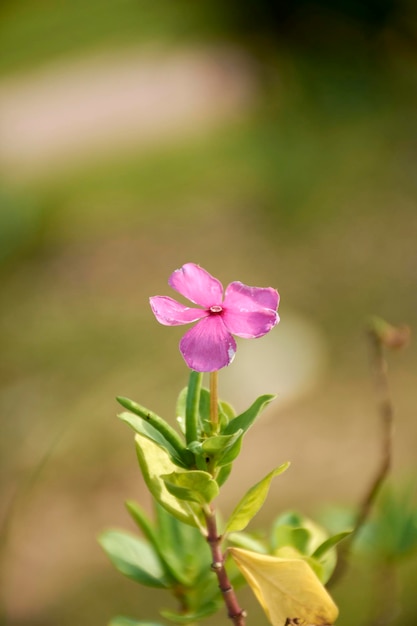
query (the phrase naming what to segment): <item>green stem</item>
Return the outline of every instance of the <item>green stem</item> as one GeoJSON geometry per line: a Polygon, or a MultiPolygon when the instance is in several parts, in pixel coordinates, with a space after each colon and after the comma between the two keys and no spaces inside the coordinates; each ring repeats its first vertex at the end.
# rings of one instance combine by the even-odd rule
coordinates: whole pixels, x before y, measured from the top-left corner
{"type": "Polygon", "coordinates": [[[210,416],[213,434],[218,432],[218,425],[219,421],[218,416],[218,371],[210,372],[210,416]]]}
{"type": "Polygon", "coordinates": [[[198,440],[198,428],[199,410],[200,396],[203,374],[195,371],[191,371],[189,381],[186,403],[185,423],[186,439],[187,444],[198,440]]]}

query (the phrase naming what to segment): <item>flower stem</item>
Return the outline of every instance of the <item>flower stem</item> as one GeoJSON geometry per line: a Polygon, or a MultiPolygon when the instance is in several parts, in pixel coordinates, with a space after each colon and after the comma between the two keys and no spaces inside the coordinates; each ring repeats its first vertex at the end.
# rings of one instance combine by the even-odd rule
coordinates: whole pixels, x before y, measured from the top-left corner
{"type": "Polygon", "coordinates": [[[246,622],[246,612],[240,608],[235,592],[231,584],[224,566],[224,556],[221,549],[221,537],[218,535],[215,511],[211,508],[205,511],[205,516],[207,528],[207,540],[210,546],[212,557],[212,569],[216,574],[228,613],[228,617],[232,620],[234,626],[245,626],[246,622]]]}
{"type": "Polygon", "coordinates": [[[185,416],[186,430],[186,438],[187,444],[198,440],[198,416],[202,378],[203,376],[201,372],[191,371],[189,381],[186,403],[186,412],[185,416]]]}
{"type": "Polygon", "coordinates": [[[213,431],[215,434],[218,430],[218,371],[210,372],[210,417],[213,431]]]}
{"type": "MultiPolygon", "coordinates": [[[[212,557],[212,569],[216,574],[228,613],[228,617],[232,620],[234,626],[245,626],[246,622],[246,612],[240,608],[235,592],[228,577],[224,564],[224,556],[221,549],[221,536],[219,536],[217,528],[216,515],[212,506],[204,510],[207,530],[207,540],[210,546],[212,557]]],[[[210,419],[213,433],[218,432],[218,371],[210,372],[210,419]]]]}

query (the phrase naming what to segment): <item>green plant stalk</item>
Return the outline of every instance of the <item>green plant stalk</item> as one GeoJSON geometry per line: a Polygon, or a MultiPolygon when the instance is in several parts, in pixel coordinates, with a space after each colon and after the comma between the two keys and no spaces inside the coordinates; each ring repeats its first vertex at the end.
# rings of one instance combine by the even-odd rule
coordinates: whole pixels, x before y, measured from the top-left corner
{"type": "Polygon", "coordinates": [[[191,371],[189,381],[186,403],[185,422],[186,440],[187,444],[198,440],[198,421],[200,396],[203,374],[195,371],[191,371]]]}
{"type": "Polygon", "coordinates": [[[218,371],[210,372],[210,416],[213,434],[218,432],[219,419],[218,416],[218,371]]]}

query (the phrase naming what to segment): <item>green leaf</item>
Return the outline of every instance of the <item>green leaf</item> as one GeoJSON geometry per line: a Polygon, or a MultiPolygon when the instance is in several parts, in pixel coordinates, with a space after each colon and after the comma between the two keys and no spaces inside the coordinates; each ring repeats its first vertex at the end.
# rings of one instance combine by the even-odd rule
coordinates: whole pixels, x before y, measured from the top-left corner
{"type": "Polygon", "coordinates": [[[219,429],[222,433],[230,421],[235,417],[235,412],[232,406],[228,403],[219,399],[218,409],[219,429]]]}
{"type": "Polygon", "coordinates": [[[133,501],[130,500],[125,502],[125,505],[129,513],[148,541],[156,548],[158,543],[155,531],[151,522],[149,518],[145,512],[140,505],[133,501]]]}
{"type": "Polygon", "coordinates": [[[122,616],[117,616],[110,621],[109,626],[163,626],[159,623],[133,619],[122,616]]]}
{"type": "Polygon", "coordinates": [[[308,564],[314,572],[319,580],[324,585],[329,579],[334,567],[333,563],[332,565],[330,573],[327,572],[325,567],[323,563],[311,556],[306,556],[302,558],[308,563],[308,564]]]}
{"type": "Polygon", "coordinates": [[[286,550],[297,549],[300,556],[306,560],[316,573],[323,584],[328,581],[336,564],[337,557],[334,546],[350,533],[340,533],[329,539],[327,531],[313,520],[294,511],[282,513],[274,522],[271,537],[271,546],[276,556],[287,556],[286,550]]]}
{"type": "Polygon", "coordinates": [[[218,461],[218,465],[228,465],[232,463],[236,459],[240,452],[242,444],[244,434],[243,430],[239,430],[234,434],[238,436],[235,441],[231,444],[218,461]]]}
{"type": "Polygon", "coordinates": [[[268,493],[270,484],[274,477],[284,472],[289,467],[288,461],[272,471],[263,479],[255,485],[246,493],[233,512],[227,524],[225,532],[239,531],[243,530],[260,509],[264,502],[268,493]]]}
{"type": "MultiPolygon", "coordinates": [[[[167,555],[160,537],[158,530],[152,523],[141,506],[129,499],[125,504],[131,516],[143,533],[148,541],[151,543],[163,566],[167,577],[182,584],[189,584],[189,579],[182,576],[181,567],[178,568],[172,565],[171,553],[167,555]]],[[[191,530],[191,527],[176,520],[175,521],[183,527],[191,530]]],[[[166,512],[166,515],[169,515],[171,519],[175,519],[173,516],[166,512]]]]}
{"type": "Polygon", "coordinates": [[[311,556],[314,562],[319,564],[321,568],[321,571],[315,570],[321,581],[324,585],[329,580],[337,564],[337,553],[335,547],[338,543],[351,534],[351,531],[339,533],[331,537],[318,546],[311,556]]]}
{"type": "Polygon", "coordinates": [[[198,529],[183,523],[172,515],[157,503],[155,503],[156,507],[158,541],[161,557],[175,577],[183,586],[196,588],[197,583],[205,572],[210,572],[211,553],[206,540],[198,529]]]}
{"type": "Polygon", "coordinates": [[[210,437],[204,440],[202,444],[202,450],[207,454],[211,456],[218,456],[230,447],[242,433],[244,431],[240,430],[236,433],[229,435],[219,435],[210,437]]]}
{"type": "Polygon", "coordinates": [[[244,430],[238,430],[237,432],[230,435],[219,435],[210,437],[204,440],[201,447],[203,456],[210,457],[214,464],[215,465],[227,465],[235,459],[240,450],[240,440],[244,430]]]}
{"type": "Polygon", "coordinates": [[[227,540],[235,546],[243,548],[250,551],[257,552],[263,554],[267,554],[268,550],[265,544],[262,540],[258,539],[249,533],[241,532],[234,533],[230,533],[227,540]]]}
{"type": "Polygon", "coordinates": [[[296,548],[302,555],[308,554],[308,547],[311,536],[310,532],[308,529],[300,527],[295,527],[286,524],[282,524],[275,527],[273,546],[274,552],[284,546],[290,546],[296,548]]]}
{"type": "Polygon", "coordinates": [[[179,434],[162,418],[150,410],[127,398],[121,397],[116,397],[117,401],[125,408],[141,418],[151,425],[155,430],[159,431],[163,438],[170,443],[172,447],[176,450],[178,456],[182,459],[184,464],[188,466],[192,464],[194,460],[192,455],[186,448],[179,434]]]}
{"type": "Polygon", "coordinates": [[[268,394],[261,396],[243,413],[231,420],[224,430],[222,434],[232,434],[241,429],[245,432],[250,428],[260,413],[270,402],[276,398],[276,395],[268,394]]]}
{"type": "Polygon", "coordinates": [[[315,550],[311,556],[317,560],[321,560],[324,555],[331,549],[335,547],[337,544],[348,536],[351,535],[352,531],[347,531],[336,534],[325,541],[315,550]]]}
{"type": "Polygon", "coordinates": [[[166,588],[170,586],[161,563],[155,552],[149,544],[143,540],[133,536],[125,532],[114,530],[110,530],[103,533],[99,536],[99,542],[110,559],[118,571],[139,583],[148,586],[160,588],[166,588]]]}
{"type": "Polygon", "coordinates": [[[135,438],[138,458],[142,473],[149,490],[156,500],[173,515],[185,523],[197,526],[199,525],[198,514],[193,505],[180,501],[168,491],[161,477],[162,474],[170,474],[177,469],[166,451],[154,442],[150,440],[146,437],[138,433],[135,438]]]}
{"type": "Polygon", "coordinates": [[[187,467],[176,449],[164,438],[162,434],[147,422],[132,413],[124,412],[118,415],[119,418],[130,426],[135,432],[145,436],[167,450],[171,458],[175,464],[181,467],[187,467]]]}
{"type": "Polygon", "coordinates": [[[156,526],[154,526],[142,508],[136,503],[132,501],[127,501],[126,506],[132,517],[153,547],[159,557],[168,577],[182,585],[189,587],[194,586],[196,581],[201,575],[201,571],[208,568],[210,563],[210,551],[206,541],[198,529],[182,522],[169,513],[155,501],[157,520],[156,526]]]}
{"type": "Polygon", "coordinates": [[[228,463],[230,464],[224,465],[222,466],[218,472],[217,476],[216,477],[216,481],[220,488],[224,483],[225,483],[229,476],[231,472],[232,468],[232,463],[228,463]]]}
{"type": "Polygon", "coordinates": [[[215,613],[219,608],[219,603],[213,602],[208,602],[205,606],[201,607],[198,611],[184,614],[182,613],[178,613],[168,610],[161,610],[160,613],[163,617],[171,621],[181,624],[186,624],[196,622],[215,613]]]}
{"type": "Polygon", "coordinates": [[[219,414],[220,412],[224,415],[228,422],[234,418],[236,414],[234,408],[228,402],[221,400],[219,402],[219,414]]]}
{"type": "Polygon", "coordinates": [[[273,550],[282,547],[284,544],[285,538],[282,533],[288,533],[289,526],[295,530],[303,529],[309,533],[304,535],[301,533],[294,535],[295,541],[298,541],[297,545],[292,542],[292,538],[288,540],[292,543],[286,544],[295,546],[306,555],[311,556],[318,546],[328,539],[328,532],[321,526],[306,516],[294,511],[286,511],[276,518],[273,524],[271,536],[271,546],[273,550]],[[302,537],[305,536],[306,542],[302,547],[302,537]],[[288,529],[281,531],[282,525],[288,529]]]}
{"type": "Polygon", "coordinates": [[[160,475],[166,487],[171,494],[180,500],[195,502],[202,505],[210,503],[218,494],[219,488],[217,483],[208,472],[197,470],[181,472],[174,471],[169,474],[160,475]]]}

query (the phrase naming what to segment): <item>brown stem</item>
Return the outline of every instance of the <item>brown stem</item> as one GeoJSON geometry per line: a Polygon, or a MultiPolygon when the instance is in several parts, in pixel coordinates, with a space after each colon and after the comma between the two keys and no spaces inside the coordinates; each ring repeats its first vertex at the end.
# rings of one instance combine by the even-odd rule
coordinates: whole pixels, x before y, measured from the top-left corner
{"type": "Polygon", "coordinates": [[[219,583],[219,587],[222,593],[228,612],[228,616],[232,621],[235,626],[245,626],[246,622],[246,612],[240,608],[235,592],[228,577],[224,564],[224,556],[221,549],[221,538],[218,534],[217,529],[216,517],[214,511],[211,507],[210,510],[205,512],[207,531],[207,540],[210,546],[212,557],[212,568],[216,575],[219,583]]]}
{"type": "MultiPolygon", "coordinates": [[[[211,506],[204,511],[207,530],[207,540],[210,546],[212,557],[212,569],[216,574],[228,613],[228,617],[232,620],[234,626],[245,626],[246,620],[246,612],[240,608],[235,592],[231,584],[226,570],[224,564],[225,559],[221,549],[221,538],[218,533],[215,511],[211,506]]],[[[218,372],[215,371],[210,374],[210,417],[213,433],[218,432],[218,372]]]]}
{"type": "Polygon", "coordinates": [[[327,585],[329,587],[335,585],[346,571],[349,551],[356,536],[368,518],[377,496],[384,481],[390,470],[392,458],[393,418],[394,413],[388,385],[387,364],[384,354],[384,342],[379,332],[373,327],[369,331],[369,335],[371,350],[371,365],[373,372],[381,430],[381,455],[379,467],[360,505],[358,515],[352,533],[342,545],[339,552],[337,565],[327,585]]]}
{"type": "Polygon", "coordinates": [[[382,484],[390,470],[392,459],[393,421],[394,412],[389,390],[387,371],[387,363],[384,355],[382,342],[378,334],[371,330],[369,333],[371,348],[371,360],[374,376],[374,383],[376,392],[381,428],[381,458],[379,468],[362,503],[356,523],[354,533],[355,535],[368,517],[373,504],[382,484]]]}

